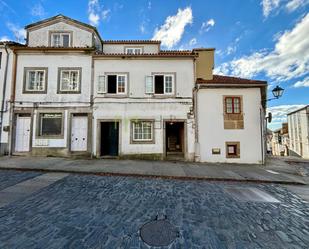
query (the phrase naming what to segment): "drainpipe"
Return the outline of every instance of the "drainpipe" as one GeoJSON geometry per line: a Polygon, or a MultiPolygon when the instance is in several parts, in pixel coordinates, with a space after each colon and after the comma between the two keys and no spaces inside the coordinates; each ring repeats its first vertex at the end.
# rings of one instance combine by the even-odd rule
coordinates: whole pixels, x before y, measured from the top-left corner
{"type": "Polygon", "coordinates": [[[264,113],[261,107],[260,109],[260,125],[261,147],[262,164],[265,165],[265,146],[264,142],[265,136],[264,117],[264,113]]]}
{"type": "Polygon", "coordinates": [[[0,125],[0,152],[1,154],[2,145],[1,141],[2,137],[3,121],[3,116],[5,111],[4,109],[6,93],[7,79],[8,70],[9,58],[8,46],[5,42],[4,50],[5,48],[6,56],[6,62],[4,74],[4,78],[2,94],[1,110],[0,119],[1,120],[0,125]]]}
{"type": "Polygon", "coordinates": [[[199,126],[198,103],[198,92],[200,88],[200,86],[198,85],[194,87],[193,92],[193,100],[194,108],[195,126],[195,161],[199,162],[200,160],[200,156],[199,139],[199,126]]]}
{"type": "Polygon", "coordinates": [[[9,153],[10,157],[12,155],[13,147],[13,130],[14,126],[13,122],[14,116],[15,95],[16,91],[16,83],[17,65],[17,56],[16,52],[13,47],[13,59],[12,78],[11,94],[10,103],[10,116],[9,120],[10,125],[9,134],[9,153]]]}

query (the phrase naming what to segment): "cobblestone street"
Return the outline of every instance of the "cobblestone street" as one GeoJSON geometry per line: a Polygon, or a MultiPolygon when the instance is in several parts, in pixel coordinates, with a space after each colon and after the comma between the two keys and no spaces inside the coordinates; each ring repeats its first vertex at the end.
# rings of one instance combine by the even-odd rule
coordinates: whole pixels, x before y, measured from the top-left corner
{"type": "MultiPolygon", "coordinates": [[[[27,248],[149,248],[140,238],[139,231],[144,224],[159,217],[164,217],[180,231],[178,237],[168,248],[248,249],[252,248],[283,249],[293,249],[308,248],[309,242],[309,205],[304,201],[281,185],[196,181],[166,180],[159,179],[124,177],[83,176],[71,174],[31,194],[0,208],[0,249],[27,248]],[[251,196],[242,195],[237,193],[248,189],[272,197],[267,199],[255,199],[251,196]]],[[[12,171],[0,171],[0,192],[11,186],[39,175],[35,173],[24,173],[12,171]]]]}

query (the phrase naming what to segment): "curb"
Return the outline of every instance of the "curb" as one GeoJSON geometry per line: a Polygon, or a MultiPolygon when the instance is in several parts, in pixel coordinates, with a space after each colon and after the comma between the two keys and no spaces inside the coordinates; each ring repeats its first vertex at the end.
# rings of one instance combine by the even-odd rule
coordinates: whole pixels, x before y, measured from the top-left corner
{"type": "Polygon", "coordinates": [[[289,181],[283,181],[277,180],[273,181],[269,180],[249,179],[244,179],[222,178],[207,177],[189,176],[178,176],[156,175],[145,174],[131,173],[132,174],[126,173],[104,172],[94,172],[66,170],[41,169],[10,167],[12,168],[1,167],[0,165],[0,170],[7,170],[27,172],[33,171],[31,172],[54,173],[65,173],[83,175],[111,176],[131,177],[146,178],[151,178],[171,180],[183,180],[190,181],[194,180],[201,181],[227,182],[231,182],[254,183],[262,183],[273,184],[296,185],[300,185],[304,186],[308,184],[303,182],[289,181]]]}

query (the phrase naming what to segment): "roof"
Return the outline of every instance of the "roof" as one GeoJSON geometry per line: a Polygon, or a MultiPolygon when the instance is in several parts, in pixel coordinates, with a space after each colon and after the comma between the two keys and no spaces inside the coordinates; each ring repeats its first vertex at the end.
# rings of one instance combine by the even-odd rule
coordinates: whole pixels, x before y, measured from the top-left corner
{"type": "Polygon", "coordinates": [[[23,47],[26,45],[13,41],[0,41],[0,45],[5,45],[6,44],[12,46],[23,46],[23,47]]]}
{"type": "Polygon", "coordinates": [[[164,51],[164,50],[157,53],[149,53],[135,54],[117,53],[106,53],[99,51],[96,52],[95,56],[102,57],[194,57],[198,56],[197,54],[191,51],[164,51]]]}
{"type": "Polygon", "coordinates": [[[101,42],[104,42],[102,43],[109,44],[161,44],[161,41],[155,40],[106,40],[101,42]]]}
{"type": "Polygon", "coordinates": [[[258,84],[259,85],[267,85],[267,81],[255,80],[246,79],[242,78],[228,76],[218,75],[213,75],[213,79],[211,80],[197,79],[197,84],[229,84],[234,85],[232,84],[238,85],[242,85],[242,84],[246,85],[250,84],[254,85],[258,84]]]}
{"type": "Polygon", "coordinates": [[[91,29],[100,37],[100,35],[96,27],[93,26],[86,23],[82,22],[79,21],[63,15],[61,14],[54,16],[53,17],[42,20],[28,25],[26,26],[25,27],[26,30],[31,28],[37,26],[53,21],[58,20],[65,20],[85,27],[91,29]]]}
{"type": "MultiPolygon", "coordinates": [[[[309,109],[309,105],[305,105],[305,106],[295,110],[291,112],[287,113],[287,115],[291,115],[292,114],[303,110],[307,108],[309,109]]],[[[308,114],[309,112],[309,111],[307,112],[308,114]]]]}

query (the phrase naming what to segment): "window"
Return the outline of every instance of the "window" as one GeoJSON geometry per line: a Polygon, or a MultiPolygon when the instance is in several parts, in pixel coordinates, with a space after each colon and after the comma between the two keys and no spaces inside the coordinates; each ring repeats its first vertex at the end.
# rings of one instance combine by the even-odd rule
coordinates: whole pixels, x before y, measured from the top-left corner
{"type": "Polygon", "coordinates": [[[226,145],[226,157],[229,158],[240,158],[240,143],[238,142],[227,142],[226,145]]]}
{"type": "Polygon", "coordinates": [[[142,48],[135,48],[131,47],[133,48],[127,48],[125,49],[126,53],[127,54],[134,55],[138,55],[142,53],[142,48]]]}
{"type": "Polygon", "coordinates": [[[153,76],[146,76],[145,90],[146,94],[173,94],[174,92],[174,75],[155,75],[153,76]]]}
{"type": "Polygon", "coordinates": [[[79,68],[67,68],[69,69],[64,68],[60,68],[59,71],[59,88],[58,92],[65,93],[65,92],[72,93],[80,93],[81,73],[81,69],[79,68]]]}
{"type": "Polygon", "coordinates": [[[136,121],[132,122],[132,133],[133,133],[132,137],[133,142],[149,142],[153,141],[153,122],[151,121],[136,121]]]}
{"type": "Polygon", "coordinates": [[[126,94],[127,92],[127,75],[125,74],[116,74],[114,75],[110,74],[112,75],[100,76],[99,75],[98,82],[98,93],[118,94],[126,94]]]}
{"type": "Polygon", "coordinates": [[[46,92],[47,73],[47,69],[45,68],[29,69],[25,68],[25,75],[24,92],[29,93],[42,92],[46,92]]]}
{"type": "Polygon", "coordinates": [[[1,70],[2,58],[2,52],[0,52],[0,68],[1,70]]]}
{"type": "Polygon", "coordinates": [[[71,38],[71,34],[69,33],[55,33],[51,34],[51,46],[54,47],[70,47],[71,38]]]}
{"type": "Polygon", "coordinates": [[[62,134],[62,113],[41,113],[40,115],[39,136],[61,136],[62,134]]]}
{"type": "Polygon", "coordinates": [[[240,97],[226,97],[225,100],[225,113],[228,114],[240,114],[241,112],[241,102],[240,97]]]}

